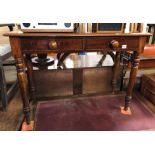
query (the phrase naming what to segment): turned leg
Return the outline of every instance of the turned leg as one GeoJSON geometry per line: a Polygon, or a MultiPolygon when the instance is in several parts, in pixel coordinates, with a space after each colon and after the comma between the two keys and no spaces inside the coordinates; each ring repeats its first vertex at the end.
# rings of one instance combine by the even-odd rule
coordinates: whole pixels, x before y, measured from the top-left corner
{"type": "Polygon", "coordinates": [[[22,58],[15,58],[16,62],[17,73],[19,84],[21,94],[23,102],[23,109],[27,125],[28,124],[30,124],[30,109],[28,97],[27,90],[27,78],[26,76],[24,63],[22,58]]]}
{"type": "Polygon", "coordinates": [[[33,76],[33,67],[31,57],[31,55],[29,54],[26,55],[27,67],[27,71],[28,81],[30,93],[30,98],[32,98],[34,104],[35,103],[37,102],[36,98],[35,87],[33,76]]]}
{"type": "Polygon", "coordinates": [[[117,81],[118,74],[120,69],[120,52],[116,52],[115,60],[113,72],[112,79],[112,93],[115,93],[117,81]]]}
{"type": "Polygon", "coordinates": [[[132,98],[133,87],[134,87],[135,82],[138,69],[138,66],[140,61],[139,52],[134,51],[133,56],[131,69],[130,74],[128,86],[125,98],[125,101],[124,110],[127,111],[129,107],[130,102],[132,98]]]}

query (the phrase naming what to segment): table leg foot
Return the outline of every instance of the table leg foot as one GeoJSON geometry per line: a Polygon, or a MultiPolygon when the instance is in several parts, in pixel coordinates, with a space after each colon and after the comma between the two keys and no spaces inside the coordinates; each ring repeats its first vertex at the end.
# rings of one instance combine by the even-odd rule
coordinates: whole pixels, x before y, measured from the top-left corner
{"type": "Polygon", "coordinates": [[[121,106],[121,113],[125,115],[131,115],[132,113],[131,112],[130,105],[129,107],[132,97],[130,96],[125,96],[125,102],[124,106],[121,106]]]}
{"type": "Polygon", "coordinates": [[[132,115],[132,113],[130,107],[126,108],[128,109],[126,111],[123,106],[120,107],[121,111],[121,114],[126,115],[132,115]]]}
{"type": "Polygon", "coordinates": [[[31,121],[30,124],[28,124],[25,122],[23,122],[22,126],[21,131],[33,131],[34,123],[34,121],[31,121]]]}

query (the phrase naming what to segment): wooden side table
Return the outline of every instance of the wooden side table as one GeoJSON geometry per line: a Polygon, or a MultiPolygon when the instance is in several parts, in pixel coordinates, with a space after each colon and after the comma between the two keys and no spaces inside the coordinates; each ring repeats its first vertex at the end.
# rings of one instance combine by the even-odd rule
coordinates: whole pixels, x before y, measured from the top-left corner
{"type": "Polygon", "coordinates": [[[151,35],[148,33],[132,33],[128,34],[120,33],[113,34],[93,33],[25,33],[17,31],[18,32],[12,32],[4,34],[5,36],[9,36],[13,55],[16,61],[16,65],[17,69],[19,82],[23,103],[23,109],[25,116],[27,124],[31,123],[30,122],[30,109],[27,88],[28,82],[31,87],[31,91],[34,100],[36,99],[35,94],[35,88],[33,80],[33,74],[32,63],[30,57],[23,57],[26,55],[37,54],[54,52],[57,53],[75,53],[84,51],[89,52],[111,52],[116,51],[116,55],[114,68],[112,82],[112,86],[113,92],[115,92],[116,82],[118,74],[117,69],[119,66],[120,53],[127,51],[133,51],[133,58],[128,87],[125,98],[125,103],[123,109],[124,111],[128,111],[129,107],[132,97],[132,92],[136,78],[138,67],[140,60],[139,54],[143,51],[147,37],[151,35]],[[26,66],[29,74],[28,79],[25,71],[26,66]],[[23,62],[25,58],[27,63],[23,62]]]}

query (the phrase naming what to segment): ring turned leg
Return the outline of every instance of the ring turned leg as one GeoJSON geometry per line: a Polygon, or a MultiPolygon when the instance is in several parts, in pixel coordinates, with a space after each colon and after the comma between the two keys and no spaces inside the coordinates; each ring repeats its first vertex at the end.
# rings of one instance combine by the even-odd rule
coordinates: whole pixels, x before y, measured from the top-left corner
{"type": "Polygon", "coordinates": [[[17,77],[18,75],[20,89],[23,102],[23,109],[27,125],[28,124],[30,124],[30,109],[28,97],[27,92],[27,80],[25,72],[25,68],[24,63],[22,58],[14,58],[16,59],[17,77]]]}
{"type": "Polygon", "coordinates": [[[138,66],[140,61],[139,52],[135,51],[134,50],[133,56],[131,70],[129,80],[128,86],[125,98],[125,102],[124,109],[122,110],[127,111],[129,110],[130,101],[131,103],[133,89],[135,82],[138,69],[138,66]]]}

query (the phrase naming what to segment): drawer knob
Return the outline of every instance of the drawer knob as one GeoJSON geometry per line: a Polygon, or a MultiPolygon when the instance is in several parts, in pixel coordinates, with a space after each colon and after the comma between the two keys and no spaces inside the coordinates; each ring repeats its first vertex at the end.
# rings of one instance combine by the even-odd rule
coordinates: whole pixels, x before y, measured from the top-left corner
{"type": "Polygon", "coordinates": [[[50,44],[49,45],[50,49],[57,49],[58,45],[57,47],[57,42],[56,41],[52,41],[48,43],[50,44]]]}
{"type": "Polygon", "coordinates": [[[119,47],[119,42],[116,40],[112,40],[109,45],[111,49],[112,48],[116,48],[119,47]]]}

